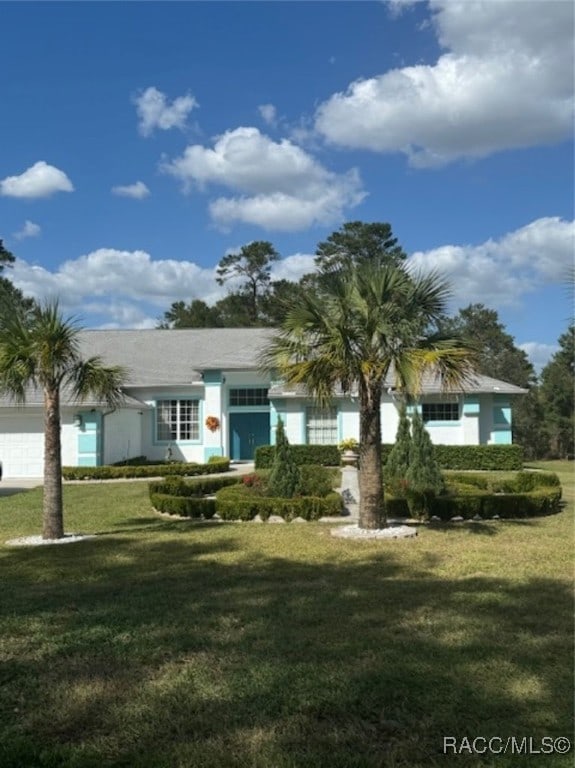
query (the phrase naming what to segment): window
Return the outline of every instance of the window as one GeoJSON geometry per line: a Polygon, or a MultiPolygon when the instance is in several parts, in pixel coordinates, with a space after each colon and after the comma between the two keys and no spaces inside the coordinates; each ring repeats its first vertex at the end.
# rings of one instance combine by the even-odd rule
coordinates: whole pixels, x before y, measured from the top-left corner
{"type": "Polygon", "coordinates": [[[337,444],[338,440],[337,429],[337,412],[336,408],[323,409],[316,407],[311,407],[306,409],[306,440],[307,444],[318,445],[332,445],[337,444]]]}
{"type": "Polygon", "coordinates": [[[229,390],[229,402],[230,406],[265,406],[269,405],[268,392],[268,388],[237,388],[229,390]]]}
{"type": "Polygon", "coordinates": [[[459,404],[456,402],[445,402],[443,403],[426,403],[422,404],[422,417],[424,422],[443,421],[459,421],[459,404]]]}
{"type": "Polygon", "coordinates": [[[158,441],[164,441],[179,440],[183,441],[199,439],[199,401],[190,399],[159,400],[156,404],[156,432],[158,441]]]}

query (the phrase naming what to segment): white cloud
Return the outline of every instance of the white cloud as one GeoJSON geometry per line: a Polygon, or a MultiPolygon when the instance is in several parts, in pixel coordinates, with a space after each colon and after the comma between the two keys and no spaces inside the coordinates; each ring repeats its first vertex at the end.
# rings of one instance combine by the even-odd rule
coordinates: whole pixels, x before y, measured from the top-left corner
{"type": "Polygon", "coordinates": [[[37,224],[29,220],[26,220],[22,228],[13,235],[15,239],[20,240],[37,237],[41,234],[41,227],[37,224]]]}
{"type": "Polygon", "coordinates": [[[55,167],[50,165],[43,161],[39,161],[18,176],[10,176],[0,181],[0,194],[4,196],[29,199],[48,197],[58,192],[72,192],[74,188],[70,180],[64,172],[55,167]]]}
{"type": "MultiPolygon", "coordinates": [[[[126,251],[109,248],[101,248],[78,258],[66,261],[54,271],[17,259],[11,272],[11,281],[26,294],[38,299],[59,297],[63,312],[84,318],[91,317],[91,326],[111,328],[139,328],[154,327],[159,317],[176,301],[189,302],[197,297],[211,305],[225,295],[229,287],[216,284],[216,269],[200,267],[196,264],[168,259],[154,259],[145,251],[126,251]]],[[[295,254],[273,264],[272,279],[287,279],[296,280],[313,269],[313,255],[295,254]]]]}
{"type": "Polygon", "coordinates": [[[431,0],[433,23],[439,42],[445,50],[434,65],[420,65],[391,70],[378,76],[353,82],[345,92],[335,94],[317,109],[315,127],[329,142],[348,147],[368,149],[379,152],[403,152],[414,167],[438,166],[463,157],[482,157],[498,151],[556,142],[571,137],[573,121],[573,5],[569,2],[498,0],[431,0]]]}
{"type": "Polygon", "coordinates": [[[127,318],[139,318],[139,322],[143,322],[154,308],[163,311],[174,301],[198,298],[211,302],[221,297],[223,290],[215,283],[215,270],[200,267],[193,263],[169,259],[155,260],[145,251],[126,251],[109,248],[100,248],[90,253],[65,262],[52,272],[42,266],[32,265],[21,259],[17,260],[11,273],[13,283],[26,294],[38,298],[61,297],[63,306],[69,311],[82,315],[101,302],[105,321],[126,324],[127,318]]]}
{"type": "Polygon", "coordinates": [[[305,275],[315,271],[315,255],[297,253],[286,257],[274,263],[271,272],[271,277],[273,281],[280,280],[297,281],[305,275]]]}
{"type": "Polygon", "coordinates": [[[545,365],[549,362],[551,358],[559,349],[558,345],[554,344],[548,344],[537,342],[526,342],[518,345],[528,356],[537,373],[539,373],[545,365]]]}
{"type": "Polygon", "coordinates": [[[138,181],[130,185],[121,186],[121,185],[112,187],[112,192],[114,195],[136,199],[142,199],[149,196],[150,192],[146,184],[141,181],[138,181]]]}
{"type": "Polygon", "coordinates": [[[154,87],[149,87],[135,97],[134,101],[139,119],[138,130],[145,137],[151,136],[155,129],[168,130],[174,128],[184,129],[189,114],[195,107],[199,106],[195,98],[189,94],[175,99],[169,104],[165,94],[154,87]]]}
{"type": "Polygon", "coordinates": [[[275,127],[277,124],[277,116],[276,107],[272,104],[259,105],[258,110],[262,118],[266,124],[275,127]]]}
{"type": "Polygon", "coordinates": [[[575,241],[575,222],[564,221],[558,217],[540,218],[498,240],[490,240],[478,245],[447,245],[425,252],[417,252],[411,255],[408,262],[413,269],[427,271],[435,268],[448,278],[453,288],[455,303],[460,306],[480,300],[489,306],[517,305],[526,293],[530,292],[543,283],[561,283],[572,261],[575,241]]]}
{"type": "Polygon", "coordinates": [[[309,154],[286,138],[276,143],[254,127],[239,127],[216,138],[213,149],[198,145],[188,146],[182,156],[162,165],[163,170],[181,180],[188,191],[193,185],[202,190],[209,184],[223,186],[238,194],[231,197],[220,197],[210,203],[210,213],[217,224],[225,228],[237,221],[258,225],[265,229],[292,231],[304,229],[316,224],[330,224],[341,218],[345,209],[356,206],[364,197],[358,172],[354,169],[345,174],[337,174],[327,170],[309,154]]]}

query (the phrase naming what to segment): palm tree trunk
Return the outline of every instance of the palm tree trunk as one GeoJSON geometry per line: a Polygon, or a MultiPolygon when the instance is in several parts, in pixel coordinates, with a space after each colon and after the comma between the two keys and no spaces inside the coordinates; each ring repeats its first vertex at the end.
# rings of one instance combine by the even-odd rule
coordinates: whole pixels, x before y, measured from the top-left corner
{"type": "Polygon", "coordinates": [[[63,500],[62,495],[60,414],[59,389],[46,388],[44,395],[45,410],[44,427],[44,480],[43,503],[43,529],[42,538],[47,539],[56,539],[64,537],[63,520],[63,500]]]}
{"type": "Polygon", "coordinates": [[[383,488],[381,442],[381,385],[368,382],[360,381],[360,461],[359,484],[360,495],[359,514],[359,528],[376,529],[385,527],[387,523],[385,515],[383,488]]]}

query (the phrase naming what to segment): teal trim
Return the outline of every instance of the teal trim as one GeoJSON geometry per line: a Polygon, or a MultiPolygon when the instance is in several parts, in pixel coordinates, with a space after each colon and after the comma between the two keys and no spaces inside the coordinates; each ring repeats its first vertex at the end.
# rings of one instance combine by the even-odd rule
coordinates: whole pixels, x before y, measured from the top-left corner
{"type": "Polygon", "coordinates": [[[81,417],[82,423],[78,430],[77,444],[78,466],[100,466],[102,462],[102,413],[95,411],[85,411],[77,414],[81,417]]]}
{"type": "Polygon", "coordinates": [[[343,414],[341,410],[337,408],[337,442],[340,443],[344,439],[343,432],[343,414]]]}
{"type": "Polygon", "coordinates": [[[501,426],[511,426],[511,407],[495,406],[493,409],[493,421],[494,425],[501,426]]]}
{"type": "Polygon", "coordinates": [[[223,456],[223,447],[204,447],[204,461],[207,462],[211,456],[215,456],[219,456],[217,457],[223,456]]]}
{"type": "Polygon", "coordinates": [[[222,370],[207,370],[203,372],[203,381],[205,385],[222,384],[222,370]]]}
{"type": "Polygon", "coordinates": [[[471,396],[466,396],[463,405],[462,411],[464,415],[479,415],[480,411],[480,403],[479,398],[471,396]]]}
{"type": "Polygon", "coordinates": [[[91,457],[87,456],[79,456],[77,466],[82,467],[90,467],[99,466],[99,464],[95,464],[93,459],[91,457]]]}
{"type": "Polygon", "coordinates": [[[495,429],[492,433],[492,440],[494,444],[499,445],[505,445],[512,444],[512,434],[510,429],[495,429]]]}

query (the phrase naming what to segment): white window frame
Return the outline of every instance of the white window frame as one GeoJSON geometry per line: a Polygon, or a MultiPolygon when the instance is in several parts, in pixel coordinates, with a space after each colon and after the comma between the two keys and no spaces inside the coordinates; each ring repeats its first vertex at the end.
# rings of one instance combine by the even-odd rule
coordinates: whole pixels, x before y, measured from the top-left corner
{"type": "Polygon", "coordinates": [[[160,443],[179,442],[196,442],[200,440],[200,401],[196,398],[161,398],[156,401],[155,420],[156,441],[160,443]]]}
{"type": "Polygon", "coordinates": [[[336,407],[322,408],[315,406],[308,406],[305,411],[305,434],[306,444],[311,445],[333,445],[338,443],[338,413],[336,407]]]}

